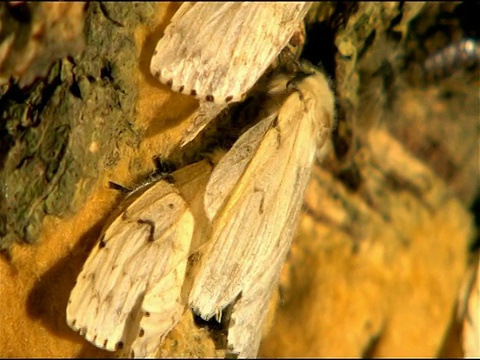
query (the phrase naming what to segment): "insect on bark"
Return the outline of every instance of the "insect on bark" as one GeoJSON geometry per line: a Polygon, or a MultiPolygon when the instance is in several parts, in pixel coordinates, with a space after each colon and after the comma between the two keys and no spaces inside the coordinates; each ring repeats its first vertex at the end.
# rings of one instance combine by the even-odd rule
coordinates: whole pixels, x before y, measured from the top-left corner
{"type": "Polygon", "coordinates": [[[260,343],[262,326],[271,294],[278,282],[279,274],[296,231],[304,195],[317,150],[325,144],[334,122],[334,98],[326,76],[318,70],[309,68],[307,73],[302,73],[293,80],[282,75],[272,80],[272,88],[279,89],[282,83],[286,93],[278,94],[282,100],[274,99],[266,104],[267,109],[257,123],[242,135],[214,169],[207,185],[204,201],[205,211],[212,224],[212,236],[199,272],[195,278],[189,302],[195,313],[206,319],[219,316],[227,306],[233,304],[228,335],[228,350],[242,357],[255,357],[260,343]]]}
{"type": "Polygon", "coordinates": [[[180,7],[165,30],[164,36],[159,40],[151,60],[150,70],[153,76],[176,92],[194,96],[200,100],[200,108],[194,116],[193,123],[184,136],[182,146],[190,141],[213,119],[231,103],[241,101],[286,45],[297,29],[311,6],[310,2],[202,2],[192,3],[186,2],[180,7]]]}
{"type": "Polygon", "coordinates": [[[162,340],[177,323],[186,309],[186,301],[181,294],[196,221],[184,194],[191,193],[189,187],[198,188],[201,183],[205,183],[211,170],[211,165],[205,160],[184,168],[172,174],[174,185],[162,179],[139,188],[126,199],[128,206],[105,228],[97,245],[91,252],[78,277],[69,299],[66,312],[68,325],[96,346],[109,351],[122,350],[137,357],[153,356],[162,340]]]}

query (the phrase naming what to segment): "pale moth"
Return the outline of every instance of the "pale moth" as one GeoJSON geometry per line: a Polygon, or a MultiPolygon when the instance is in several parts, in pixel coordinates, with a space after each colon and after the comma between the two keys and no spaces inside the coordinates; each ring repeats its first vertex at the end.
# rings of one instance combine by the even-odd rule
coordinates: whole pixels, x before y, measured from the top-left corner
{"type": "Polygon", "coordinates": [[[205,160],[172,173],[174,184],[161,180],[142,187],[132,194],[135,199],[106,227],[97,246],[93,249],[84,265],[70,296],[66,312],[68,325],[98,347],[111,351],[121,349],[129,355],[140,357],[153,356],[162,340],[179,320],[186,308],[186,296],[182,290],[193,234],[201,235],[202,231],[195,230],[196,220],[193,216],[186,199],[193,201],[203,182],[203,189],[211,171],[211,165],[205,160]]]}
{"type": "Polygon", "coordinates": [[[289,41],[310,8],[310,2],[185,2],[178,10],[165,30],[164,36],[159,40],[151,60],[150,71],[158,79],[174,91],[194,96],[200,100],[200,106],[194,117],[194,122],[186,132],[182,141],[182,146],[193,139],[209,122],[232,102],[240,102],[289,41]]]}
{"type": "Polygon", "coordinates": [[[476,279],[474,281],[468,301],[463,322],[463,340],[464,358],[480,358],[480,256],[478,262],[478,266],[476,270],[476,279]]]}
{"type": "Polygon", "coordinates": [[[225,307],[233,303],[228,333],[228,351],[235,353],[240,357],[256,357],[260,342],[262,326],[271,294],[277,284],[280,272],[296,230],[304,195],[317,149],[322,147],[328,138],[334,121],[334,98],[327,79],[321,72],[311,68],[308,74],[301,74],[287,84],[287,80],[284,76],[274,79],[273,86],[276,90],[283,88],[289,93],[283,95],[283,99],[273,99],[257,123],[240,137],[214,169],[207,185],[204,200],[205,211],[212,224],[212,236],[190,294],[189,301],[191,308],[204,319],[218,318],[225,307]]]}

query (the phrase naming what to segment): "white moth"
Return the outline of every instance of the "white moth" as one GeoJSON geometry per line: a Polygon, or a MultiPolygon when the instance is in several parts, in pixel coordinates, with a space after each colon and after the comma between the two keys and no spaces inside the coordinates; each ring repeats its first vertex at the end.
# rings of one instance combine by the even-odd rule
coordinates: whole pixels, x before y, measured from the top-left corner
{"type": "MultiPolygon", "coordinates": [[[[228,333],[228,350],[240,357],[256,357],[261,338],[261,331],[270,296],[278,281],[280,272],[296,230],[304,194],[318,147],[322,147],[329,136],[334,119],[334,98],[326,78],[321,72],[314,70],[311,74],[288,86],[292,91],[280,102],[272,101],[266,115],[254,126],[242,135],[214,169],[206,188],[204,202],[206,215],[212,222],[212,238],[189,297],[190,307],[203,318],[219,317],[223,309],[233,303],[231,318],[228,333]]],[[[274,83],[276,90],[280,82],[287,89],[285,78],[280,76],[274,83]]]]}
{"type": "Polygon", "coordinates": [[[132,196],[139,196],[125,208],[104,231],[98,245],[93,249],[84,265],[70,296],[66,312],[68,325],[98,347],[111,351],[121,349],[137,357],[153,356],[162,340],[181,318],[186,306],[186,299],[182,299],[182,291],[195,222],[189,206],[182,195],[192,190],[201,180],[205,183],[210,173],[211,167],[206,160],[180,170],[173,174],[175,186],[162,179],[138,189],[132,196]]]}
{"type": "Polygon", "coordinates": [[[467,306],[463,323],[463,340],[464,358],[480,358],[480,257],[476,271],[476,279],[472,287],[467,306]]]}
{"type": "Polygon", "coordinates": [[[178,10],[165,30],[164,36],[159,40],[151,60],[150,70],[153,75],[174,91],[194,96],[200,100],[200,107],[194,115],[194,121],[184,135],[181,146],[189,142],[215,117],[232,102],[241,101],[256,82],[287,44],[310,8],[311,2],[185,2],[178,10]]]}
{"type": "Polygon", "coordinates": [[[306,14],[311,4],[304,2],[200,2],[193,3],[185,2],[176,12],[157,45],[151,61],[151,73],[163,83],[171,87],[174,91],[190,95],[209,102],[222,103],[240,101],[285,46],[306,14]]]}

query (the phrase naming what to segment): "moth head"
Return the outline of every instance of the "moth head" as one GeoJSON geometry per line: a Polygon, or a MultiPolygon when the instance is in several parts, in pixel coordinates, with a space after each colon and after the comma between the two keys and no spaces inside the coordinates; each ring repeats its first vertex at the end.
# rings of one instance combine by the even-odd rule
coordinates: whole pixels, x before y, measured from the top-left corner
{"type": "Polygon", "coordinates": [[[287,84],[287,89],[296,89],[300,83],[308,77],[320,73],[325,73],[325,70],[321,62],[316,65],[314,65],[305,59],[300,61],[296,61],[295,63],[297,70],[295,74],[291,80],[287,84]]]}
{"type": "Polygon", "coordinates": [[[288,90],[297,90],[298,85],[305,79],[310,76],[315,74],[315,73],[299,71],[301,72],[297,72],[293,78],[287,82],[286,86],[288,90]]]}
{"type": "Polygon", "coordinates": [[[299,84],[308,77],[315,74],[319,72],[324,72],[322,64],[320,62],[317,67],[306,60],[301,61],[296,63],[297,70],[294,76],[287,84],[287,89],[292,90],[290,89],[296,90],[299,84]]]}

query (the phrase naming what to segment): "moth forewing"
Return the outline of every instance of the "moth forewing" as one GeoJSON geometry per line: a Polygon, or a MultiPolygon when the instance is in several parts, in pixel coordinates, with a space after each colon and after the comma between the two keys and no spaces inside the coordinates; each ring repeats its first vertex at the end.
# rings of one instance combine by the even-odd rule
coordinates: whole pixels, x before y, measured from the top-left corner
{"type": "MultiPolygon", "coordinates": [[[[182,288],[184,280],[190,247],[194,226],[194,220],[191,211],[185,211],[183,215],[173,227],[167,230],[171,234],[165,240],[171,242],[168,251],[161,255],[170,260],[162,273],[158,273],[156,277],[152,276],[151,280],[146,288],[141,307],[141,318],[138,331],[131,347],[132,353],[135,357],[145,357],[155,355],[159,345],[163,339],[177,323],[180,319],[185,309],[185,304],[181,298],[182,288]]],[[[151,261],[161,261],[161,259],[152,259],[151,261]]]]}
{"type": "MultiPolygon", "coordinates": [[[[271,296],[278,283],[280,274],[277,270],[283,266],[286,255],[281,250],[270,259],[268,268],[264,268],[256,282],[244,290],[238,300],[234,303],[228,334],[228,342],[230,351],[234,352],[238,352],[239,356],[249,358],[255,357],[258,351],[264,330],[263,324],[266,317],[271,296]]],[[[287,216],[287,220],[284,225],[279,244],[284,244],[289,243],[293,237],[296,230],[298,214],[300,211],[300,206],[293,206],[287,216]]],[[[301,205],[302,196],[297,192],[297,198],[292,198],[292,203],[301,205]]]]}
{"type": "MultiPolygon", "coordinates": [[[[160,179],[151,185],[129,204],[126,208],[105,230],[98,245],[93,249],[84,265],[70,296],[67,308],[67,323],[73,330],[80,330],[80,334],[95,345],[110,352],[122,348],[130,354],[141,357],[152,356],[163,338],[181,317],[185,307],[185,301],[182,297],[182,289],[194,227],[194,219],[187,203],[176,186],[160,179]]],[[[181,187],[188,187],[189,183],[184,177],[181,187]]],[[[191,182],[201,173],[191,173],[191,182]]]]}
{"type": "MultiPolygon", "coordinates": [[[[238,301],[234,303],[228,335],[229,349],[234,352],[238,352],[240,357],[250,358],[256,356],[262,336],[263,326],[271,296],[278,283],[281,269],[296,231],[303,198],[304,189],[309,178],[312,159],[307,156],[304,163],[287,165],[282,177],[283,182],[279,187],[278,195],[283,197],[283,200],[277,200],[275,215],[272,215],[272,227],[266,226],[262,231],[258,232],[259,240],[269,236],[278,237],[277,242],[258,249],[259,254],[265,252],[265,256],[257,258],[258,263],[252,263],[252,272],[256,276],[250,283],[246,284],[238,301]],[[280,228],[276,234],[274,232],[276,227],[280,228]]],[[[297,155],[292,157],[292,161],[298,160],[303,151],[313,151],[307,147],[303,148],[299,146],[297,155]]],[[[307,143],[315,143],[314,139],[300,138],[295,141],[307,143]]],[[[311,132],[306,134],[315,135],[311,132]]]]}
{"type": "Polygon", "coordinates": [[[228,339],[229,351],[236,353],[241,357],[251,358],[255,357],[258,351],[264,330],[264,321],[267,315],[269,303],[274,290],[278,283],[278,276],[276,272],[277,267],[282,266],[283,260],[278,257],[272,260],[270,266],[266,268],[261,276],[253,286],[242,292],[241,296],[234,304],[230,320],[230,325],[228,331],[228,339]]]}
{"type": "Polygon", "coordinates": [[[182,147],[194,139],[205,127],[208,123],[219,115],[222,111],[228,107],[228,104],[218,104],[201,101],[199,107],[193,115],[193,121],[186,130],[183,135],[181,140],[180,147],[182,147]]]}
{"type": "Polygon", "coordinates": [[[262,327],[253,326],[252,322],[263,320],[272,288],[268,284],[276,283],[296,229],[303,198],[317,147],[322,145],[332,125],[334,116],[333,99],[327,80],[323,74],[316,72],[297,84],[294,91],[288,96],[279,109],[274,111],[276,119],[272,122],[268,115],[255,126],[259,129],[266,124],[271,124],[265,132],[255,129],[242,135],[234,146],[214,169],[205,194],[206,211],[213,220],[212,239],[201,268],[195,280],[189,300],[194,311],[204,318],[209,319],[240,297],[234,305],[232,318],[237,320],[230,326],[228,341],[232,351],[242,357],[256,355],[259,340],[245,342],[240,338],[259,336],[257,329],[262,327]],[[219,190],[221,177],[216,174],[221,174],[227,186],[225,190],[219,190]],[[245,154],[234,154],[249,148],[250,143],[255,145],[245,154]],[[239,165],[233,164],[237,158],[239,165]]]}
{"type": "Polygon", "coordinates": [[[266,132],[271,126],[276,117],[276,113],[262,120],[257,124],[251,127],[244,135],[239,138],[230,150],[220,161],[214,172],[212,174],[208,182],[205,194],[205,210],[208,217],[211,221],[222,206],[234,187],[239,178],[244,172],[250,161],[253,155],[257,150],[266,132]]]}
{"type": "MultiPolygon", "coordinates": [[[[249,271],[254,260],[251,254],[258,254],[263,244],[259,232],[266,231],[275,236],[271,229],[273,222],[264,221],[265,216],[271,212],[271,201],[273,197],[280,196],[277,191],[285,164],[276,156],[279,138],[277,128],[270,128],[265,135],[257,151],[253,154],[248,166],[238,179],[227,200],[215,219],[213,225],[213,232],[210,249],[205,256],[209,265],[203,263],[201,271],[195,279],[195,284],[206,283],[202,285],[194,285],[190,298],[193,308],[203,317],[207,319],[217,314],[237,297],[243,288],[243,282],[248,280],[250,276],[249,271]],[[277,165],[268,168],[267,164],[270,160],[277,165]],[[226,264],[221,259],[229,259],[230,265],[226,264]],[[219,260],[214,263],[212,259],[219,260]]],[[[253,133],[246,133],[247,137],[253,133]]],[[[268,238],[264,241],[272,240],[268,238]]]]}
{"type": "Polygon", "coordinates": [[[157,45],[150,66],[151,73],[163,83],[171,87],[174,91],[194,96],[203,101],[214,102],[219,104],[240,101],[282,50],[297,29],[312,4],[307,2],[230,2],[218,3],[200,2],[196,3],[184,3],[174,16],[157,45]]]}

